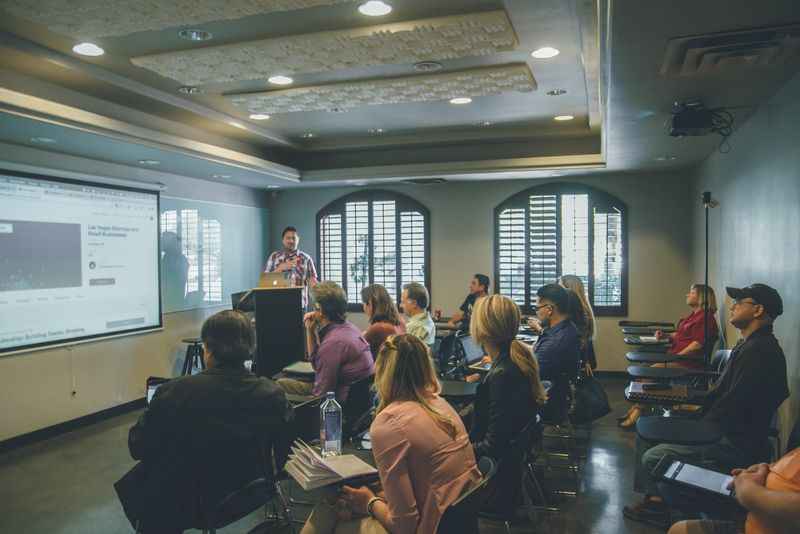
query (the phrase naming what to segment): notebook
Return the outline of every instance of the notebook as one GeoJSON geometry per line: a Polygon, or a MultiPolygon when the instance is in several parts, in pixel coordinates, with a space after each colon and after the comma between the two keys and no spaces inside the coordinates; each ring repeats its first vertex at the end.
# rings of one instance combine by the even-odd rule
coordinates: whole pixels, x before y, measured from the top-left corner
{"type": "Polygon", "coordinates": [[[378,473],[375,468],[354,455],[343,455],[323,458],[316,449],[298,438],[291,447],[291,453],[285,467],[286,471],[303,489],[307,491],[355,478],[370,477],[376,477],[378,473]]]}

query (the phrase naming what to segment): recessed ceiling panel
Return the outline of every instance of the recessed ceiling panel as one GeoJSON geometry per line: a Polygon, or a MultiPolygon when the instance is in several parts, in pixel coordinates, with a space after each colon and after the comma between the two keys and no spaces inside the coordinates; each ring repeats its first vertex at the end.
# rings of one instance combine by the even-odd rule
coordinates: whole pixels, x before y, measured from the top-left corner
{"type": "Polygon", "coordinates": [[[332,71],[357,67],[393,64],[409,64],[427,60],[443,60],[490,55],[513,49],[517,43],[516,35],[504,10],[472,14],[443,17],[345,30],[329,31],[157,54],[132,58],[134,64],[190,86],[264,79],[276,75],[332,71]]]}
{"type": "Polygon", "coordinates": [[[343,83],[258,93],[227,95],[231,103],[252,113],[274,114],[292,112],[319,111],[345,111],[359,107],[372,105],[440,101],[458,97],[475,97],[495,95],[512,92],[530,92],[536,90],[536,83],[526,63],[446,73],[343,83]]]}
{"type": "Polygon", "coordinates": [[[216,21],[231,20],[274,12],[299,10],[314,7],[356,2],[357,0],[130,0],[5,0],[2,7],[17,16],[43,25],[52,31],[67,36],[85,39],[126,35],[143,31],[149,31],[216,21]]]}

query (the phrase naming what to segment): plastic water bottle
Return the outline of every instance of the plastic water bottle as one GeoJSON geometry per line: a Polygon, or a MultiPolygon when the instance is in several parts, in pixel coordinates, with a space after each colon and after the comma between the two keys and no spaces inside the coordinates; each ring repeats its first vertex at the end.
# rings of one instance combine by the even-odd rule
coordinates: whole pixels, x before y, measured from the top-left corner
{"type": "Polygon", "coordinates": [[[336,400],[334,392],[327,392],[326,399],[321,406],[320,434],[321,448],[322,457],[336,456],[341,454],[342,442],[342,408],[336,400]]]}

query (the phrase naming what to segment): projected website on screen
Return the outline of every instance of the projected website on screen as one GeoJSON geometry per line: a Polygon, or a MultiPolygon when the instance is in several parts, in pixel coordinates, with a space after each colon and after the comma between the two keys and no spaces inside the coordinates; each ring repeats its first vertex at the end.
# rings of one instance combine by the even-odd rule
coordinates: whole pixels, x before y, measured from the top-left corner
{"type": "Polygon", "coordinates": [[[64,342],[157,327],[161,325],[159,295],[158,198],[157,193],[84,183],[9,174],[0,171],[0,353],[64,342]]]}

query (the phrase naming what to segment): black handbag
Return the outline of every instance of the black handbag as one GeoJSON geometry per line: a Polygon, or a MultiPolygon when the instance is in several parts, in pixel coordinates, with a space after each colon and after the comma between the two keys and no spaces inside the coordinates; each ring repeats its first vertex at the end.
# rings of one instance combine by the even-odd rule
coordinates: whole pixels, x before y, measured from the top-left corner
{"type": "Polygon", "coordinates": [[[611,409],[607,395],[601,383],[589,372],[589,374],[582,374],[575,385],[573,408],[569,414],[571,422],[574,424],[590,423],[610,413],[611,409]]]}

